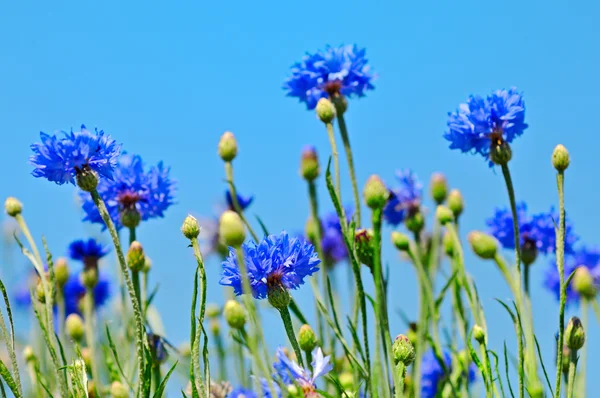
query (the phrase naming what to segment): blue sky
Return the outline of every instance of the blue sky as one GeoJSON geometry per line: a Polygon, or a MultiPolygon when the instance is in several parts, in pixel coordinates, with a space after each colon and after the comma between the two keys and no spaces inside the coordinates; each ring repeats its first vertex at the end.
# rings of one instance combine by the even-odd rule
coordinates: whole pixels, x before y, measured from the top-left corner
{"type": "MultiPolygon", "coordinates": [[[[235,162],[236,183],[242,192],[256,195],[250,214],[259,214],[272,231],[301,231],[308,213],[305,183],[298,177],[299,150],[306,144],[315,144],[324,158],[330,152],[322,123],[293,99],[285,98],[281,86],[290,66],[306,52],[331,44],[354,43],[367,48],[368,59],[379,75],[375,90],[366,98],[350,102],[347,118],[361,185],[372,172],[391,182],[395,169],[410,167],[426,182],[433,171],[444,171],[451,185],[463,191],[467,210],[461,223],[461,233],[483,228],[494,207],[508,204],[501,173],[488,168],[480,158],[450,151],[442,137],[447,114],[472,93],[486,94],[496,88],[516,86],[526,94],[528,131],[514,143],[512,166],[518,200],[526,200],[535,213],[557,204],[554,172],[549,161],[553,147],[561,142],[571,151],[572,163],[566,178],[567,210],[585,244],[598,244],[596,204],[599,137],[597,118],[600,62],[597,2],[476,2],[330,2],[183,2],[153,5],[148,2],[69,2],[38,3],[33,7],[23,2],[4,3],[0,15],[0,138],[1,198],[14,194],[25,203],[25,214],[36,236],[46,235],[53,252],[63,255],[70,240],[91,235],[108,239],[99,230],[80,222],[81,215],[74,203],[74,187],[56,185],[30,177],[29,144],[38,139],[39,131],[69,130],[83,124],[110,132],[129,152],[141,154],[149,164],[164,160],[180,184],[176,204],[164,218],[143,225],[137,235],[154,261],[153,281],[161,281],[158,301],[170,339],[176,342],[186,339],[194,260],[178,228],[186,214],[210,215],[224,194],[223,167],[215,152],[219,136],[228,129],[236,133],[241,151],[235,162]]],[[[492,298],[509,296],[493,265],[468,256],[468,269],[476,279],[486,309],[493,348],[499,349],[505,337],[511,341],[513,333],[508,317],[492,298]]],[[[554,360],[552,351],[558,307],[552,295],[541,287],[547,261],[541,258],[532,271],[535,324],[548,364],[554,360]]],[[[386,240],[384,254],[397,287],[390,302],[413,316],[417,305],[411,265],[400,261],[386,240]]],[[[209,301],[220,301],[225,296],[217,285],[219,264],[211,260],[209,301]]],[[[588,350],[600,351],[598,323],[592,322],[588,350]]],[[[285,343],[283,327],[269,327],[274,342],[285,343]]],[[[401,319],[392,315],[392,334],[405,331],[401,319]]],[[[309,288],[296,294],[311,309],[309,288]]],[[[343,167],[345,197],[351,199],[350,185],[343,167]]],[[[10,274],[27,265],[17,257],[10,274]]],[[[277,322],[274,314],[267,313],[267,322],[277,322]]]]}

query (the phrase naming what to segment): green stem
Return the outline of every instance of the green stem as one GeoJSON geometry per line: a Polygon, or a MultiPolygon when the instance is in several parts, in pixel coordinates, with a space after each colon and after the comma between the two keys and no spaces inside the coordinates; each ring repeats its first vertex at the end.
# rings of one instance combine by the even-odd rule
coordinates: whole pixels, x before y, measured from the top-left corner
{"type": "Polygon", "coordinates": [[[557,346],[557,366],[555,386],[555,398],[560,398],[561,394],[561,381],[562,383],[561,373],[563,358],[564,337],[566,298],[566,291],[564,269],[565,217],[564,194],[564,173],[560,170],[557,174],[557,184],[559,200],[559,230],[556,239],[556,259],[560,282],[560,297],[558,337],[557,346]]]}
{"type": "Polygon", "coordinates": [[[227,379],[226,356],[225,348],[224,346],[222,337],[220,332],[220,328],[218,329],[213,329],[213,337],[217,353],[219,374],[219,380],[224,381],[227,379]]]}
{"type": "MultiPolygon", "coordinates": [[[[239,382],[243,387],[248,387],[247,376],[248,376],[246,370],[244,354],[244,347],[240,342],[235,342],[236,348],[236,356],[237,354],[236,362],[238,365],[239,378],[239,382]]],[[[241,330],[241,335],[246,335],[245,331],[241,330]]]]}
{"type": "Polygon", "coordinates": [[[340,175],[339,156],[336,143],[334,131],[332,123],[326,123],[326,128],[328,133],[328,137],[330,142],[334,164],[335,184],[336,193],[338,197],[338,201],[341,203],[342,202],[341,197],[341,182],[340,175]]]}
{"type": "Polygon", "coordinates": [[[65,341],[65,330],[64,326],[66,316],[65,315],[66,312],[64,296],[62,287],[58,287],[56,294],[56,303],[58,314],[58,322],[57,322],[59,330],[58,333],[61,341],[65,341]]]}
{"type": "Polygon", "coordinates": [[[530,294],[529,290],[530,272],[530,265],[526,264],[525,263],[523,270],[524,289],[526,296],[529,296],[530,294]]]}
{"type": "Polygon", "coordinates": [[[405,364],[402,362],[398,362],[396,365],[395,374],[396,374],[399,381],[398,385],[396,386],[395,393],[395,398],[403,398],[404,396],[404,380],[405,376],[406,368],[405,364]]]}
{"type": "MultiPolygon", "coordinates": [[[[585,345],[578,351],[580,353],[578,362],[579,368],[577,387],[578,392],[577,396],[581,398],[586,398],[587,366],[587,344],[583,344],[585,345]]],[[[584,328],[589,328],[589,301],[584,298],[581,302],[581,321],[584,328]]]]}
{"type": "Polygon", "coordinates": [[[129,244],[130,246],[133,242],[137,240],[136,237],[136,228],[134,227],[130,227],[129,230],[129,244]]]}
{"type": "Polygon", "coordinates": [[[84,313],[85,319],[84,321],[87,347],[90,354],[90,373],[96,389],[101,389],[100,381],[98,377],[98,370],[96,352],[96,344],[97,344],[94,332],[95,328],[94,321],[94,303],[93,288],[86,288],[86,293],[84,297],[84,313]]]}
{"type": "Polygon", "coordinates": [[[286,332],[288,338],[293,348],[297,358],[298,363],[304,368],[304,363],[301,350],[297,341],[293,327],[291,316],[288,307],[286,307],[279,309],[281,316],[286,332]]]}
{"type": "Polygon", "coordinates": [[[136,299],[138,303],[139,307],[143,309],[144,307],[142,304],[141,297],[140,280],[139,275],[139,271],[136,271],[132,270],[131,273],[132,280],[136,299]]]}
{"type": "Polygon", "coordinates": [[[343,113],[338,111],[338,117],[337,115],[338,124],[347,159],[353,192],[356,207],[355,212],[356,222],[358,226],[361,226],[361,204],[359,191],[357,183],[352,151],[349,139],[349,136],[343,113]]]}
{"type": "Polygon", "coordinates": [[[158,389],[162,381],[161,368],[159,363],[156,363],[153,367],[153,372],[154,388],[155,393],[158,389]]]}
{"type": "Polygon", "coordinates": [[[144,383],[144,360],[145,330],[142,312],[135,293],[135,289],[127,268],[126,262],[115,226],[110,217],[105,204],[96,190],[92,190],[91,196],[110,234],[114,244],[121,272],[126,285],[133,308],[136,331],[136,348],[138,375],[138,391],[141,391],[144,383]]]}
{"type": "Polygon", "coordinates": [[[306,361],[308,367],[311,372],[313,371],[313,366],[312,364],[313,360],[311,351],[305,351],[306,361]]]}
{"type": "Polygon", "coordinates": [[[569,368],[567,390],[567,398],[573,398],[575,389],[575,381],[577,362],[578,361],[577,354],[577,350],[571,350],[569,358],[569,368]]]}
{"type": "Polygon", "coordinates": [[[599,322],[600,322],[600,305],[597,298],[593,300],[591,300],[591,303],[596,317],[599,322]]]}
{"type": "Polygon", "coordinates": [[[226,179],[227,183],[228,183],[234,209],[239,215],[255,242],[260,242],[259,238],[247,220],[239,203],[236,190],[233,179],[233,166],[231,162],[225,162],[225,169],[226,179]]]}

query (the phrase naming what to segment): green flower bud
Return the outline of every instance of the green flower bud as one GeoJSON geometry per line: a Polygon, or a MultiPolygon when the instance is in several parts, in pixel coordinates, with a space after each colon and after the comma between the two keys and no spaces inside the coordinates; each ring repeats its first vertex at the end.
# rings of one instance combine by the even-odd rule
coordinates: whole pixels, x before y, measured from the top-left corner
{"type": "Polygon", "coordinates": [[[61,257],[56,260],[54,267],[54,272],[57,285],[61,287],[65,285],[69,278],[70,274],[70,270],[67,261],[64,257],[61,257]]]}
{"type": "Polygon", "coordinates": [[[478,256],[483,259],[494,259],[496,255],[498,248],[498,241],[493,237],[489,235],[482,232],[476,231],[472,231],[468,236],[468,240],[474,252],[478,256]]]}
{"type": "Polygon", "coordinates": [[[316,112],[318,117],[322,122],[326,123],[331,123],[334,119],[336,115],[335,107],[329,99],[325,98],[320,98],[316,106],[316,112]]]}
{"type": "Polygon", "coordinates": [[[438,205],[436,211],[436,217],[439,222],[443,225],[450,223],[454,221],[454,215],[452,211],[447,207],[442,205],[438,205]]]}
{"type": "Polygon", "coordinates": [[[286,287],[279,281],[270,281],[267,279],[268,290],[267,291],[267,297],[269,302],[274,308],[279,309],[283,309],[287,308],[291,300],[291,297],[286,287]]]}
{"type": "Polygon", "coordinates": [[[409,340],[414,347],[418,346],[418,336],[417,329],[418,325],[415,323],[409,323],[409,328],[406,335],[409,340]]]}
{"type": "Polygon", "coordinates": [[[208,303],[206,307],[206,316],[210,319],[214,319],[219,318],[221,314],[221,311],[220,306],[214,303],[208,303]]]}
{"type": "Polygon", "coordinates": [[[317,344],[317,338],[313,329],[307,324],[304,324],[300,329],[297,336],[299,345],[302,350],[306,352],[312,352],[316,348],[317,344]]]}
{"type": "Polygon", "coordinates": [[[45,293],[42,281],[40,280],[38,280],[38,282],[36,286],[36,292],[35,290],[37,300],[41,303],[45,303],[46,299],[45,293]]]}
{"type": "Polygon", "coordinates": [[[352,373],[347,371],[343,371],[345,372],[340,373],[338,379],[338,380],[340,384],[343,388],[345,390],[349,390],[353,389],[354,385],[354,377],[352,373]]]}
{"type": "Polygon", "coordinates": [[[576,270],[572,280],[572,285],[574,290],[578,293],[584,298],[588,300],[592,300],[597,296],[598,290],[594,282],[594,279],[590,272],[588,268],[584,266],[579,266],[576,270]]]}
{"type": "Polygon", "coordinates": [[[528,266],[533,264],[537,258],[538,252],[536,242],[530,239],[526,239],[521,247],[521,259],[524,265],[528,266]]]}
{"type": "Polygon", "coordinates": [[[222,160],[226,162],[231,162],[235,158],[237,154],[238,148],[237,142],[232,132],[225,132],[221,137],[218,146],[218,153],[222,160]]]}
{"type": "Polygon", "coordinates": [[[405,234],[400,232],[394,231],[393,231],[391,235],[392,242],[397,249],[401,251],[408,251],[410,248],[410,238],[405,234]]]}
{"type": "Polygon", "coordinates": [[[301,159],[300,168],[300,174],[305,180],[309,181],[313,181],[319,176],[320,172],[320,167],[316,150],[314,146],[308,146],[303,150],[301,159]]]}
{"type": "Polygon", "coordinates": [[[292,384],[291,384],[286,387],[287,388],[288,396],[291,398],[299,398],[304,397],[304,394],[300,391],[296,385],[292,384]]]}
{"type": "Polygon", "coordinates": [[[122,225],[127,228],[135,228],[139,225],[141,220],[141,216],[139,212],[135,206],[129,206],[120,211],[120,220],[122,225]]]}
{"type": "Polygon", "coordinates": [[[305,225],[305,233],[309,241],[314,243],[316,241],[317,237],[317,231],[318,225],[312,217],[309,217],[305,225]]]}
{"type": "Polygon", "coordinates": [[[146,274],[152,269],[152,260],[147,256],[145,256],[144,267],[143,265],[142,272],[146,274]]]}
{"type": "Polygon", "coordinates": [[[572,317],[569,322],[565,330],[565,338],[566,346],[571,350],[577,351],[582,348],[585,342],[585,332],[582,323],[578,317],[572,317]]]}
{"type": "Polygon", "coordinates": [[[431,195],[434,200],[438,205],[444,202],[447,196],[448,192],[448,188],[447,181],[444,175],[440,173],[434,173],[431,178],[430,187],[431,191],[431,195]]]}
{"type": "Polygon", "coordinates": [[[453,213],[456,219],[461,215],[464,209],[464,201],[462,195],[459,190],[454,189],[449,192],[448,199],[448,206],[453,213]]]}
{"type": "Polygon", "coordinates": [[[77,342],[83,338],[85,331],[84,327],[83,320],[77,313],[73,313],[66,317],[65,324],[65,329],[68,336],[73,340],[77,342]]]}
{"type": "Polygon", "coordinates": [[[190,240],[198,238],[200,232],[200,228],[196,219],[196,218],[189,214],[185,219],[181,227],[181,231],[186,238],[190,240]]]}
{"type": "Polygon", "coordinates": [[[363,193],[367,206],[372,209],[378,209],[384,207],[389,197],[389,191],[379,176],[375,175],[371,175],[367,181],[365,185],[363,193]]]}
{"type": "Polygon", "coordinates": [[[567,169],[570,163],[570,156],[568,151],[562,144],[558,144],[555,148],[552,155],[552,163],[554,167],[557,171],[561,172],[567,169]]]}
{"type": "Polygon", "coordinates": [[[77,185],[84,191],[89,192],[93,191],[97,188],[99,179],[98,174],[88,166],[84,166],[76,171],[76,177],[77,185]]]}
{"type": "Polygon", "coordinates": [[[128,398],[129,396],[129,392],[127,388],[120,382],[118,381],[114,381],[111,385],[110,390],[111,398],[128,398]]]}
{"type": "Polygon", "coordinates": [[[244,225],[239,215],[234,211],[227,210],[221,215],[219,223],[219,236],[227,246],[240,247],[244,241],[246,236],[246,233],[244,225]]]}
{"type": "Polygon", "coordinates": [[[5,210],[6,212],[10,217],[14,217],[21,213],[22,211],[23,206],[21,202],[16,198],[12,197],[8,197],[5,201],[5,210]]]}
{"type": "Polygon", "coordinates": [[[454,253],[454,243],[451,235],[446,231],[443,236],[442,241],[445,253],[450,257],[453,257],[454,253]]]}
{"type": "Polygon", "coordinates": [[[414,233],[418,233],[422,231],[425,225],[425,219],[421,211],[417,211],[408,215],[404,222],[407,229],[414,233]]]}
{"type": "Polygon", "coordinates": [[[89,348],[87,347],[81,349],[81,359],[83,359],[83,361],[87,369],[91,369],[91,361],[92,357],[91,356],[91,352],[89,348]]]}
{"type": "Polygon", "coordinates": [[[30,362],[35,361],[36,357],[34,353],[33,349],[31,346],[27,345],[23,350],[23,356],[26,362],[30,362]]]}
{"type": "Polygon", "coordinates": [[[497,139],[492,139],[492,143],[490,151],[490,158],[494,164],[499,165],[506,165],[511,160],[512,156],[512,151],[510,145],[506,141],[501,138],[497,139]]]}
{"type": "Polygon", "coordinates": [[[224,317],[229,326],[234,329],[243,329],[246,322],[246,312],[240,303],[234,300],[230,300],[226,302],[223,312],[224,317]]]}
{"type": "Polygon", "coordinates": [[[406,366],[408,366],[414,362],[415,356],[415,351],[414,347],[407,336],[401,334],[397,336],[393,344],[393,348],[394,358],[397,363],[402,363],[406,366]]]}
{"type": "Polygon", "coordinates": [[[543,398],[546,396],[544,391],[545,391],[544,387],[543,386],[539,381],[535,380],[533,380],[527,388],[527,390],[531,398],[543,398]]]}
{"type": "Polygon", "coordinates": [[[96,286],[99,280],[98,269],[96,268],[87,268],[89,269],[85,269],[81,272],[80,279],[82,284],[86,287],[92,289],[96,286]]]}
{"type": "Polygon", "coordinates": [[[485,332],[483,328],[479,325],[475,324],[472,331],[473,332],[473,336],[478,343],[481,344],[485,344],[486,338],[485,332]]]}
{"type": "Polygon", "coordinates": [[[356,250],[359,261],[365,265],[369,267],[373,267],[373,255],[374,251],[372,239],[373,239],[373,232],[369,230],[365,229],[360,229],[355,231],[355,236],[356,250]]]}
{"type": "Polygon", "coordinates": [[[140,242],[134,240],[131,244],[129,249],[127,253],[127,264],[130,269],[134,272],[139,272],[144,268],[145,264],[145,257],[144,253],[143,248],[140,242]]]}
{"type": "Polygon", "coordinates": [[[563,348],[562,366],[562,370],[564,374],[568,374],[570,363],[570,358],[571,350],[565,345],[563,348]]]}
{"type": "Polygon", "coordinates": [[[216,319],[211,319],[210,322],[209,326],[210,330],[213,335],[218,335],[220,332],[220,324],[218,320],[216,319]]]}
{"type": "Polygon", "coordinates": [[[338,115],[343,115],[346,111],[348,107],[348,102],[346,98],[342,95],[341,94],[337,94],[333,96],[333,103],[335,107],[337,116],[338,115]]]}

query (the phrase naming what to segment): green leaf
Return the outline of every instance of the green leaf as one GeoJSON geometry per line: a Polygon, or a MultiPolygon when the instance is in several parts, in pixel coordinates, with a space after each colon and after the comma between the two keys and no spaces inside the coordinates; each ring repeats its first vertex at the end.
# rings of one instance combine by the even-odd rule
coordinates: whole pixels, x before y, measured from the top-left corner
{"type": "Polygon", "coordinates": [[[507,382],[511,396],[513,398],[515,397],[513,391],[510,379],[509,372],[508,355],[507,350],[506,341],[504,341],[504,355],[505,369],[505,373],[507,380],[507,382]]]}
{"type": "Polygon", "coordinates": [[[517,326],[517,319],[515,315],[508,305],[501,300],[497,298],[494,299],[501,304],[506,310],[509,314],[512,320],[516,328],[517,326]]]}
{"type": "Polygon", "coordinates": [[[256,218],[263,232],[264,236],[268,236],[269,234],[268,230],[266,226],[262,220],[258,215],[255,215],[256,218]]]}
{"type": "MultiPolygon", "coordinates": [[[[488,349],[488,353],[492,354],[494,356],[495,360],[495,370],[500,388],[501,392],[501,396],[504,397],[506,396],[505,393],[501,377],[499,370],[499,360],[498,355],[493,351],[488,349]]],[[[492,382],[496,380],[495,378],[492,382]]]]}
{"type": "Polygon", "coordinates": [[[363,362],[366,362],[366,358],[356,329],[352,323],[352,322],[349,316],[347,316],[348,326],[348,330],[349,328],[355,346],[359,353],[363,362]]]}
{"type": "Polygon", "coordinates": [[[544,363],[539,343],[536,335],[534,333],[534,339],[536,346],[539,358],[543,371],[548,387],[551,392],[551,396],[554,396],[554,394],[552,386],[547,372],[544,363]]]}
{"type": "Polygon", "coordinates": [[[439,310],[447,292],[452,286],[456,279],[458,274],[458,270],[455,270],[445,284],[438,295],[438,296],[435,301],[435,308],[439,313],[439,310]]]}
{"type": "MultiPolygon", "coordinates": [[[[471,358],[481,372],[484,382],[484,383],[488,392],[493,384],[491,380],[493,376],[489,375],[485,367],[482,363],[477,354],[477,353],[473,347],[472,343],[472,339],[473,331],[471,331],[467,339],[467,344],[471,358]]],[[[468,368],[467,373],[468,375],[468,368]]]]}
{"type": "Polygon", "coordinates": [[[0,375],[4,380],[9,388],[15,396],[16,397],[21,397],[20,392],[14,379],[9,370],[6,366],[2,360],[0,360],[0,375]]]}
{"type": "Polygon", "coordinates": [[[125,374],[123,368],[119,359],[118,353],[110,332],[108,324],[105,327],[108,340],[109,346],[109,347],[114,357],[115,362],[122,377],[125,381],[131,390],[133,390],[133,388],[132,384],[125,374]]]}
{"type": "Polygon", "coordinates": [[[301,311],[299,307],[293,298],[292,297],[289,306],[289,308],[291,311],[302,324],[309,324],[308,320],[305,318],[301,311]]]}
{"type": "MultiPolygon", "coordinates": [[[[176,361],[165,376],[158,387],[153,396],[155,398],[160,398],[162,397],[168,381],[172,373],[175,369],[178,363],[178,361],[176,361]]],[[[182,391],[184,397],[187,396],[182,391]]]]}

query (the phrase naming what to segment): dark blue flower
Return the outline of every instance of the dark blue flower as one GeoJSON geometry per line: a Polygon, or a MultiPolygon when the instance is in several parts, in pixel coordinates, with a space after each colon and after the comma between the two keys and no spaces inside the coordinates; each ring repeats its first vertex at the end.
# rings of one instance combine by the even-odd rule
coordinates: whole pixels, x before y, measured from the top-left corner
{"type": "MultiPolygon", "coordinates": [[[[118,165],[114,172],[114,180],[100,180],[97,190],[106,205],[112,220],[117,228],[121,228],[120,215],[123,210],[135,208],[143,221],[164,216],[164,212],[174,203],[175,182],[169,176],[170,170],[160,162],[155,166],[145,171],[143,161],[139,155],[123,154],[118,160],[118,165]]],[[[82,201],[82,207],[85,213],[83,220],[104,225],[103,221],[88,192],[81,191],[79,194],[82,201]]]]}
{"type": "Polygon", "coordinates": [[[68,249],[69,257],[74,260],[85,262],[91,258],[95,259],[96,261],[104,256],[109,253],[110,249],[104,245],[92,238],[87,239],[89,240],[75,240],[70,244],[68,249]]]}
{"type": "Polygon", "coordinates": [[[18,285],[14,291],[13,296],[15,302],[18,307],[28,307],[31,303],[31,289],[35,286],[33,281],[28,278],[27,282],[22,282],[18,285]]]}
{"type": "Polygon", "coordinates": [[[319,51],[313,54],[308,53],[303,57],[301,62],[294,64],[291,69],[291,76],[284,82],[283,89],[287,92],[287,96],[296,97],[310,109],[314,109],[319,99],[340,94],[347,97],[364,97],[365,91],[375,89],[372,83],[376,76],[371,71],[366,58],[366,49],[362,49],[355,45],[345,45],[338,47],[327,46],[324,51],[319,51]]]}
{"type": "MultiPolygon", "coordinates": [[[[577,267],[583,266],[588,268],[596,286],[600,289],[600,247],[588,248],[584,246],[570,254],[565,255],[564,273],[565,281],[569,276],[577,267]]],[[[549,265],[546,271],[545,280],[545,285],[550,291],[554,293],[557,299],[560,299],[560,278],[555,258],[549,265]]],[[[574,290],[571,282],[567,287],[567,303],[574,303],[579,301],[580,297],[579,293],[574,290]]]]}
{"type": "Polygon", "coordinates": [[[451,142],[450,149],[458,149],[464,152],[478,153],[489,160],[492,141],[502,140],[510,143],[517,137],[521,135],[528,126],[524,121],[525,117],[525,105],[522,95],[514,88],[507,90],[497,90],[486,98],[478,96],[470,96],[466,104],[460,104],[458,110],[449,114],[449,118],[447,124],[448,128],[443,137],[451,142]]]}
{"type": "Polygon", "coordinates": [[[228,394],[227,393],[227,398],[258,398],[257,394],[251,390],[243,387],[239,387],[234,389],[228,394]]]}
{"type": "MultiPolygon", "coordinates": [[[[278,235],[271,235],[262,240],[258,245],[252,241],[243,245],[244,259],[253,292],[254,297],[260,299],[267,297],[268,287],[277,284],[281,284],[288,289],[296,289],[304,283],[304,278],[318,271],[319,260],[313,246],[303,238],[290,238],[285,231],[278,235]]],[[[242,279],[235,250],[230,248],[229,256],[222,264],[223,269],[220,284],[233,287],[236,296],[242,294],[242,279]]]]}
{"type": "MultiPolygon", "coordinates": [[[[254,198],[253,196],[243,196],[238,192],[236,192],[237,201],[242,211],[243,211],[248,207],[249,207],[252,202],[254,198]]],[[[226,202],[229,210],[235,211],[234,206],[230,190],[227,190],[225,194],[226,198],[226,202]]]]}
{"type": "MultiPolygon", "coordinates": [[[[86,295],[86,288],[81,282],[80,275],[76,274],[70,277],[64,287],[63,294],[64,294],[66,315],[73,313],[81,314],[80,305],[81,299],[86,295]]],[[[98,282],[93,291],[95,307],[97,309],[105,304],[108,300],[110,296],[110,280],[100,272],[98,282]]]]}
{"type": "MultiPolygon", "coordinates": [[[[433,350],[430,350],[425,353],[422,360],[421,379],[421,396],[424,398],[433,398],[437,396],[441,381],[452,373],[452,358],[450,353],[447,349],[443,351],[443,358],[448,374],[445,374],[443,368],[435,356],[433,350]]],[[[467,379],[470,384],[476,379],[476,368],[472,363],[468,369],[467,379]]]]}
{"type": "Polygon", "coordinates": [[[89,131],[82,124],[80,132],[63,132],[65,136],[59,139],[55,134],[51,136],[42,132],[40,133],[41,143],[32,144],[31,148],[34,153],[30,158],[30,162],[35,168],[31,174],[36,177],[43,177],[58,184],[70,183],[75,184],[75,177],[78,170],[89,168],[107,179],[112,179],[113,173],[121,148],[112,138],[101,130],[89,131]]]}
{"type": "Polygon", "coordinates": [[[331,371],[333,367],[330,363],[330,357],[323,354],[321,348],[317,348],[313,350],[312,373],[309,369],[304,369],[295,362],[288,358],[282,348],[278,348],[276,355],[277,360],[273,366],[281,380],[285,385],[289,385],[295,383],[299,385],[305,395],[316,391],[316,380],[320,377],[325,375],[331,371]]]}
{"type": "MultiPolygon", "coordinates": [[[[517,204],[517,213],[520,236],[520,247],[524,247],[528,246],[536,248],[538,253],[547,254],[554,253],[556,246],[556,240],[555,223],[558,223],[558,214],[552,207],[548,213],[540,213],[532,216],[528,215],[526,203],[521,202],[517,204]]],[[[489,232],[497,239],[505,249],[515,249],[513,219],[511,210],[506,208],[496,208],[494,216],[486,220],[489,232]]],[[[573,252],[573,246],[579,238],[574,234],[571,222],[566,219],[565,252],[569,253],[573,252]]]]}
{"type": "MultiPolygon", "coordinates": [[[[342,232],[340,220],[336,212],[331,212],[322,217],[321,221],[322,229],[322,236],[321,243],[326,264],[333,265],[348,258],[348,254],[344,239],[342,232]]],[[[346,207],[345,210],[347,220],[349,223],[352,217],[353,211],[350,207],[346,207]]]]}
{"type": "Polygon", "coordinates": [[[399,186],[390,190],[390,197],[384,209],[383,214],[386,221],[390,224],[396,226],[403,222],[412,209],[419,209],[422,196],[422,190],[423,186],[414,173],[409,169],[396,171],[396,177],[399,181],[399,186]]]}

